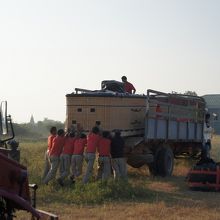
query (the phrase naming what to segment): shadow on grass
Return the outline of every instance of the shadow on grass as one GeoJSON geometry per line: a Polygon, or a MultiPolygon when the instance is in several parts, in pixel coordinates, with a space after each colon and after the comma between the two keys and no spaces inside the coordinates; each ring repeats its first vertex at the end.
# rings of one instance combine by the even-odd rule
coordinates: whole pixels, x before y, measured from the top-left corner
{"type": "MultiPolygon", "coordinates": [[[[183,190],[170,193],[171,192],[158,191],[150,189],[148,187],[150,180],[145,177],[146,181],[140,180],[137,182],[132,178],[128,181],[117,181],[111,180],[104,182],[94,182],[84,185],[77,183],[74,185],[69,184],[62,188],[55,183],[51,184],[48,186],[41,186],[39,190],[38,199],[40,205],[43,205],[55,202],[55,203],[83,205],[96,205],[111,202],[120,202],[153,203],[162,201],[168,205],[179,204],[183,203],[188,206],[191,206],[193,201],[189,196],[184,194],[183,190]]],[[[173,181],[173,177],[164,179],[162,178],[157,179],[157,181],[168,182],[173,181]]],[[[179,181],[182,181],[183,177],[175,177],[177,185],[179,181]]]]}
{"type": "Polygon", "coordinates": [[[147,200],[154,201],[154,193],[147,189],[143,187],[138,186],[134,186],[128,182],[122,181],[118,182],[112,181],[114,180],[110,180],[106,182],[97,182],[91,183],[84,185],[78,183],[74,186],[68,186],[61,188],[55,184],[47,186],[42,186],[39,191],[39,195],[38,197],[41,202],[45,203],[49,203],[53,202],[67,204],[71,203],[74,204],[83,205],[81,204],[88,205],[101,204],[105,202],[112,202],[116,201],[125,202],[123,201],[132,202],[141,200],[145,201],[149,201],[147,200]]]}

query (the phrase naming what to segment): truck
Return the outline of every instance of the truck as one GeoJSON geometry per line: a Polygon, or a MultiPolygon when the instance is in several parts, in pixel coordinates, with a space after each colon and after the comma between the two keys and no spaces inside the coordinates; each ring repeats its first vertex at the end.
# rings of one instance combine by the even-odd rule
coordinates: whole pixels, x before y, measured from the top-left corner
{"type": "Polygon", "coordinates": [[[36,184],[29,184],[27,168],[19,163],[19,155],[19,150],[12,148],[8,148],[8,142],[15,143],[15,140],[11,142],[15,136],[11,116],[7,114],[7,102],[1,102],[0,111],[0,220],[12,220],[16,217],[15,215],[17,210],[24,210],[30,213],[30,219],[34,220],[37,219],[43,220],[44,219],[56,220],[59,218],[57,216],[51,213],[46,212],[42,210],[36,210],[36,191],[38,187],[36,184]]]}
{"type": "Polygon", "coordinates": [[[123,89],[123,84],[119,82],[110,80],[102,81],[100,90],[92,90],[76,88],[74,92],[66,95],[66,128],[71,129],[82,128],[87,134],[93,126],[100,126],[102,130],[107,130],[113,133],[116,129],[120,130],[125,141],[125,154],[127,158],[127,163],[131,166],[137,168],[147,165],[151,174],[154,175],[167,176],[172,175],[174,163],[174,158],[191,157],[196,158],[200,157],[203,144],[203,130],[205,117],[206,107],[205,101],[202,97],[172,93],[166,93],[150,89],[147,90],[147,93],[142,95],[125,93],[123,89]]]}

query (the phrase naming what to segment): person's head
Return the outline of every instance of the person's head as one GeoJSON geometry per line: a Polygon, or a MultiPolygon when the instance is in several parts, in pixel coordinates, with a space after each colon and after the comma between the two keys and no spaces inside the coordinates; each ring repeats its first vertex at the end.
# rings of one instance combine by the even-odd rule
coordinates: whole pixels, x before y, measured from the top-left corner
{"type": "Polygon", "coordinates": [[[122,78],[122,82],[127,82],[127,77],[126,76],[122,76],[121,80],[122,78]]]}
{"type": "Polygon", "coordinates": [[[75,132],[71,131],[69,134],[69,137],[73,138],[74,136],[75,138],[75,132]]]}
{"type": "Polygon", "coordinates": [[[110,132],[108,131],[103,131],[102,134],[103,138],[109,138],[110,136],[110,132]]]}
{"type": "Polygon", "coordinates": [[[80,136],[80,138],[85,139],[87,136],[83,133],[81,133],[80,136]]]}
{"type": "Polygon", "coordinates": [[[57,128],[54,126],[50,128],[50,132],[52,135],[56,135],[57,133],[57,128]]]}
{"type": "Polygon", "coordinates": [[[65,134],[64,130],[63,129],[59,129],[57,133],[59,137],[60,136],[64,136],[65,134]]]}
{"type": "Polygon", "coordinates": [[[118,129],[117,128],[114,132],[115,137],[120,137],[121,135],[121,131],[118,129]]]}
{"type": "Polygon", "coordinates": [[[75,137],[78,138],[80,138],[81,132],[82,131],[77,130],[75,133],[75,137]]]}
{"type": "Polygon", "coordinates": [[[99,128],[95,126],[95,127],[92,128],[92,133],[97,134],[99,133],[99,128]]]}
{"type": "Polygon", "coordinates": [[[207,120],[211,119],[210,118],[210,113],[206,113],[205,118],[207,120]]]}
{"type": "Polygon", "coordinates": [[[210,122],[210,113],[206,113],[205,116],[205,122],[208,123],[210,122]]]}
{"type": "Polygon", "coordinates": [[[8,140],[8,145],[10,145],[11,149],[14,150],[18,148],[19,146],[19,142],[18,142],[14,140],[10,140],[9,142],[8,140]]]}

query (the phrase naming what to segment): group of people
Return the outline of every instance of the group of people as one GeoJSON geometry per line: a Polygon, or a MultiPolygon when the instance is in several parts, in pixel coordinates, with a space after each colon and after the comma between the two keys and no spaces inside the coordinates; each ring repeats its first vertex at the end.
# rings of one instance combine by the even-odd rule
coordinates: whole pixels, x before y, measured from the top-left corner
{"type": "Polygon", "coordinates": [[[112,172],[115,179],[121,178],[126,179],[127,177],[127,172],[126,161],[124,157],[124,141],[119,130],[115,130],[113,137],[109,131],[100,131],[99,127],[95,125],[87,136],[80,130],[74,132],[72,131],[65,133],[63,129],[57,130],[55,126],[50,129],[50,135],[48,138],[48,147],[45,156],[45,168],[43,176],[43,183],[46,184],[51,180],[56,178],[57,171],[59,167],[59,176],[57,180],[60,185],[64,187],[64,180],[69,177],[69,178],[74,184],[77,177],[81,176],[82,174],[83,161],[86,160],[86,168],[82,180],[84,184],[88,183],[93,172],[96,155],[98,155],[98,165],[97,180],[106,180],[111,176],[112,172]]]}

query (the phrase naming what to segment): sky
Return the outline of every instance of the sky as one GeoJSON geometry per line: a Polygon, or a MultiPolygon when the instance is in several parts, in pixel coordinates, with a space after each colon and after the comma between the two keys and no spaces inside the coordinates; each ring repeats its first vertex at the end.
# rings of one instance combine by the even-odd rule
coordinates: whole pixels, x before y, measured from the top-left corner
{"type": "Polygon", "coordinates": [[[45,118],[61,121],[65,121],[66,103],[65,95],[74,91],[74,88],[99,89],[102,80],[112,79],[120,81],[122,75],[126,75],[128,79],[136,87],[137,93],[144,94],[148,88],[166,92],[174,91],[183,93],[188,90],[195,91],[199,95],[220,93],[220,0],[214,0],[91,0],[35,0],[0,0],[0,73],[1,79],[0,100],[8,100],[8,110],[14,121],[20,123],[29,121],[32,113],[36,122],[45,118]]]}

